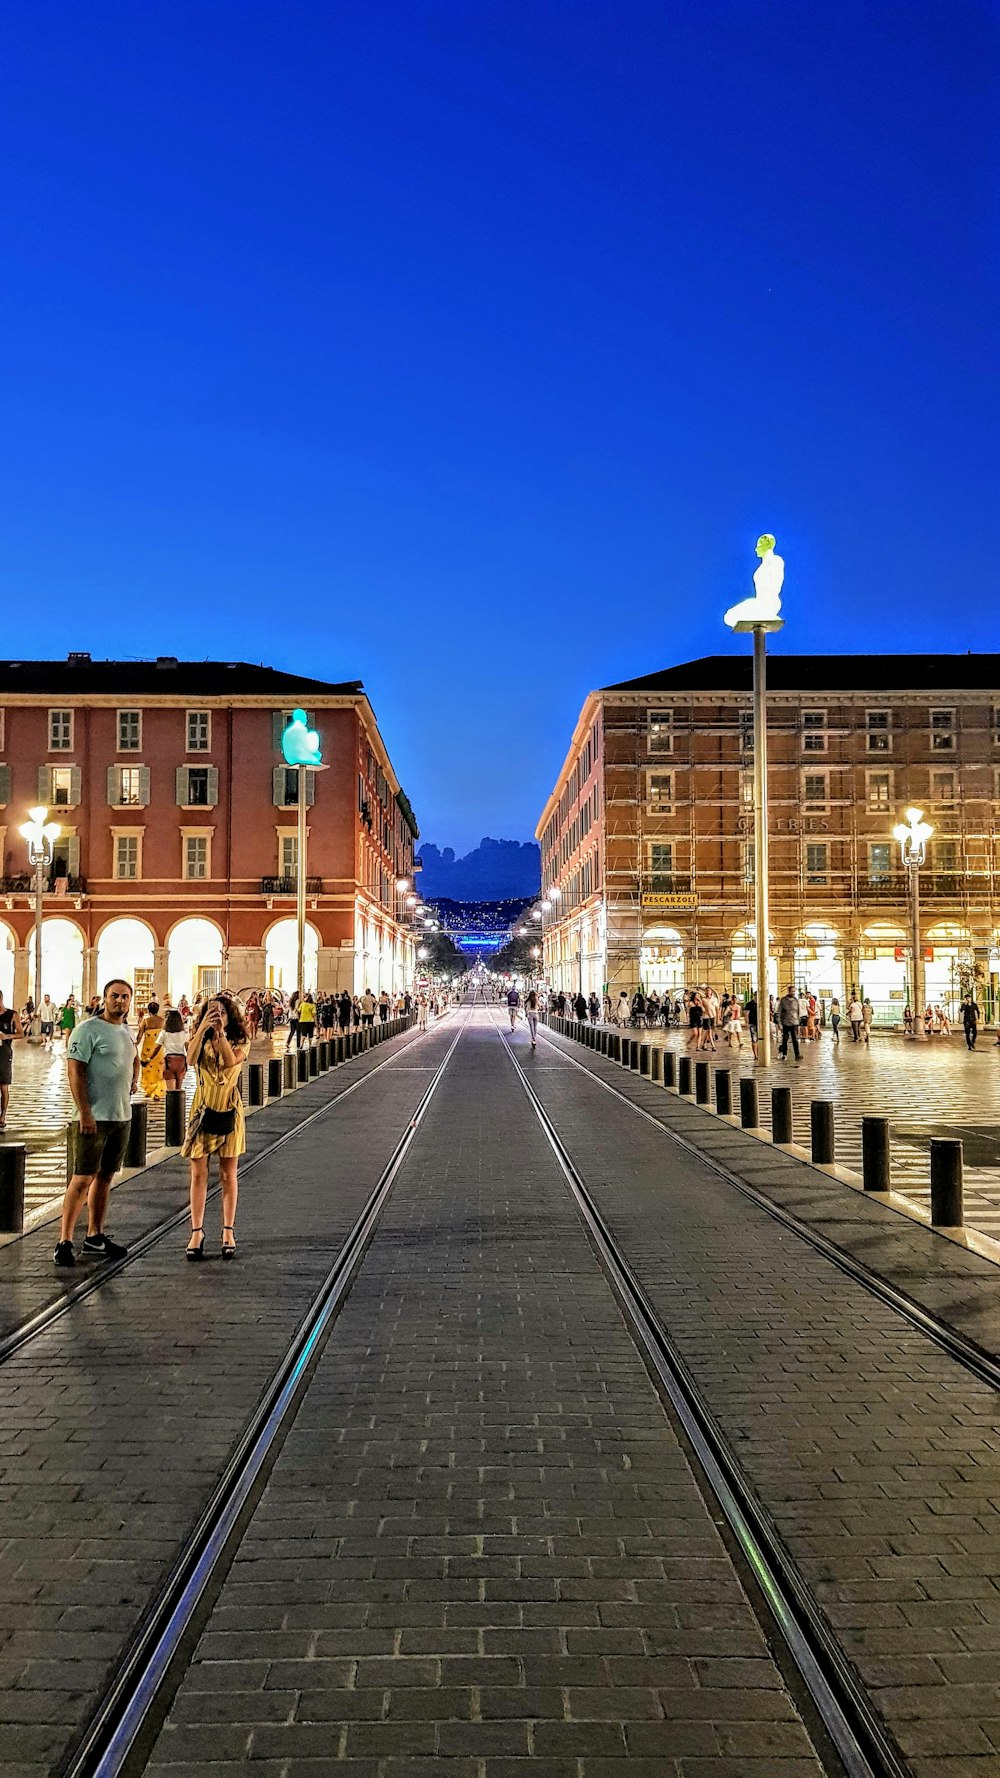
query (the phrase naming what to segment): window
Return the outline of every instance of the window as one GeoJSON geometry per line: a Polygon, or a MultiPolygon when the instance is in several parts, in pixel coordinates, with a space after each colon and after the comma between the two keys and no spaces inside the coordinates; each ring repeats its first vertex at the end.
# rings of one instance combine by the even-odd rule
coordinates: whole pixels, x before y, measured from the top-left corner
{"type": "Polygon", "coordinates": [[[930,738],[932,751],[953,751],[955,744],[955,712],[953,708],[935,708],[930,710],[930,738]]]}
{"type": "Polygon", "coordinates": [[[68,807],[73,805],[73,768],[63,767],[61,768],[51,768],[49,778],[50,793],[48,801],[54,807],[68,807]]]}
{"type": "Polygon", "coordinates": [[[650,754],[670,754],[673,750],[673,713],[669,711],[649,711],[647,719],[647,749],[650,754]]]}
{"type": "Polygon", "coordinates": [[[48,717],[49,741],[49,751],[71,751],[73,743],[73,712],[69,710],[50,710],[48,717]]]}
{"type": "Polygon", "coordinates": [[[746,841],[743,846],[743,880],[745,885],[752,887],[755,883],[755,848],[752,841],[746,841]]]}
{"type": "Polygon", "coordinates": [[[647,775],[647,800],[653,805],[669,808],[673,801],[673,773],[652,772],[647,775]]]}
{"type": "Polygon", "coordinates": [[[186,719],[186,752],[204,752],[210,750],[211,740],[211,717],[209,712],[199,711],[188,711],[186,719]]]}
{"type": "Polygon", "coordinates": [[[951,770],[933,770],[931,774],[931,801],[943,808],[953,808],[955,804],[955,772],[951,770]]]}
{"type": "Polygon", "coordinates": [[[117,749],[119,751],[141,751],[141,712],[137,710],[119,710],[117,718],[117,749]]]}
{"type": "Polygon", "coordinates": [[[888,811],[892,804],[892,782],[891,773],[870,771],[866,775],[866,799],[867,807],[870,811],[879,812],[888,811]]]}
{"type": "Polygon", "coordinates": [[[748,772],[741,774],[740,783],[740,806],[743,811],[753,811],[754,805],[754,777],[748,772]]]}
{"type": "Polygon", "coordinates": [[[279,836],[279,875],[284,878],[297,879],[298,844],[297,835],[284,834],[279,836]]]}
{"type": "Polygon", "coordinates": [[[890,751],[890,713],[886,708],[866,711],[866,745],[869,753],[890,751]]]}
{"type": "Polygon", "coordinates": [[[649,848],[649,865],[651,886],[654,890],[669,891],[673,870],[673,845],[669,842],[652,842],[649,848]]]}
{"type": "Polygon", "coordinates": [[[118,768],[117,777],[117,806],[139,806],[141,801],[141,776],[139,767],[118,768]]]}
{"type": "Polygon", "coordinates": [[[209,839],[207,835],[195,835],[187,834],[184,839],[184,862],[183,875],[186,880],[206,880],[209,874],[209,839]]]}
{"type": "MultiPolygon", "coordinates": [[[[299,768],[279,766],[272,769],[272,803],[277,808],[286,808],[298,806],[298,792],[299,768]]],[[[317,773],[313,771],[306,771],[306,803],[308,808],[313,806],[315,794],[317,773]]],[[[366,823],[370,831],[374,831],[374,822],[369,819],[366,823]]],[[[359,792],[359,807],[368,806],[370,815],[370,805],[361,804],[359,792]]],[[[364,787],[364,780],[360,778],[359,783],[364,787]]],[[[387,852],[390,847],[386,844],[387,852]]]]}
{"type": "MultiPolygon", "coordinates": [[[[993,744],[995,746],[1000,746],[1000,706],[993,706],[991,712],[991,729],[993,744]]],[[[2,723],[2,717],[0,717],[0,723],[2,723]]]]}
{"type": "Polygon", "coordinates": [[[892,847],[889,841],[871,842],[868,847],[868,880],[870,884],[881,884],[890,880],[892,872],[892,847]]]}
{"type": "Polygon", "coordinates": [[[181,766],[176,769],[176,800],[179,807],[215,807],[218,802],[218,768],[214,766],[203,766],[195,767],[181,766]]]}
{"type": "Polygon", "coordinates": [[[802,751],[823,752],[827,751],[827,713],[825,709],[811,709],[802,711],[802,751]]]}
{"type": "Polygon", "coordinates": [[[805,849],[806,883],[811,886],[826,886],[828,879],[828,846],[826,842],[809,842],[805,849]]]}
{"type": "Polygon", "coordinates": [[[742,752],[747,753],[754,752],[754,719],[752,710],[742,710],[739,717],[740,739],[740,747],[742,752]]]}
{"type": "Polygon", "coordinates": [[[114,838],[114,877],[119,880],[137,880],[139,876],[140,836],[127,834],[116,834],[114,838]]]}
{"type": "Polygon", "coordinates": [[[937,840],[932,843],[932,858],[934,871],[939,874],[954,875],[958,869],[958,846],[956,840],[937,840]]]}
{"type": "Polygon", "coordinates": [[[826,772],[808,772],[803,775],[803,787],[802,794],[804,808],[813,810],[826,807],[828,800],[828,776],[826,772]]]}

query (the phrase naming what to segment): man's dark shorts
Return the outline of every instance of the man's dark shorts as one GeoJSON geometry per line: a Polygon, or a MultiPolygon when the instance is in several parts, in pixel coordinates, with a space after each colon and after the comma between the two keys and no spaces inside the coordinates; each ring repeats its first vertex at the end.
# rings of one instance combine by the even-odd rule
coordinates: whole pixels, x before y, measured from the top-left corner
{"type": "Polygon", "coordinates": [[[12,1081],[12,1059],[13,1043],[0,1043],[0,1085],[10,1085],[12,1081]]]}
{"type": "Polygon", "coordinates": [[[98,1173],[110,1177],[119,1171],[123,1163],[130,1131],[130,1122],[98,1121],[94,1134],[83,1133],[78,1123],[74,1125],[72,1134],[73,1170],[76,1175],[91,1176],[98,1173]]]}

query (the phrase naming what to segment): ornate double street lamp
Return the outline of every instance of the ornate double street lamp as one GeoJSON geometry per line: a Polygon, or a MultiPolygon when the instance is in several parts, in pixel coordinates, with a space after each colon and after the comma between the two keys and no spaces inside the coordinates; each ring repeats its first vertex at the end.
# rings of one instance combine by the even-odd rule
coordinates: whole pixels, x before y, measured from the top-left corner
{"type": "Polygon", "coordinates": [[[756,592],[725,612],[725,623],[736,633],[753,633],[754,643],[753,697],[754,740],[754,862],[758,1063],[764,1067],[771,1061],[771,1023],[769,1015],[769,971],[768,816],[766,734],[766,635],[782,629],[784,621],[779,615],[785,562],[775,552],[775,536],[763,533],[755,547],[760,561],[753,577],[756,592]]]}
{"type": "Polygon", "coordinates": [[[29,864],[35,875],[34,962],[34,1008],[30,1036],[32,1041],[40,1041],[42,986],[42,934],[43,900],[45,880],[52,861],[54,843],[60,832],[59,824],[47,822],[47,808],[37,807],[29,810],[29,819],[20,826],[19,832],[27,843],[29,864]]]}
{"type": "Polygon", "coordinates": [[[905,820],[894,825],[893,834],[900,846],[903,866],[909,872],[910,888],[912,966],[912,1035],[919,1038],[924,1035],[921,1019],[923,996],[920,989],[921,955],[920,932],[919,869],[925,863],[927,842],[933,834],[934,828],[923,819],[923,811],[915,806],[905,810],[905,820]]]}
{"type": "Polygon", "coordinates": [[[300,996],[304,995],[305,910],[307,869],[307,840],[308,772],[325,769],[322,761],[318,732],[309,728],[305,711],[295,708],[282,734],[282,752],[287,766],[298,769],[296,902],[297,936],[297,971],[296,984],[300,996]]]}

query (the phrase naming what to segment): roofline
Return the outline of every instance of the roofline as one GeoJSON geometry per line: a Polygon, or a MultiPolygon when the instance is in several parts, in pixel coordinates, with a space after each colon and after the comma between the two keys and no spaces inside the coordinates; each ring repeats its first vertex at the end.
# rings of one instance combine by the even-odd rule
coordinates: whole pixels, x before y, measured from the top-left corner
{"type": "Polygon", "coordinates": [[[576,723],[570,745],[551,792],[535,829],[535,838],[539,843],[553,807],[557,801],[563,780],[568,774],[571,763],[586,730],[591,726],[593,719],[591,712],[601,708],[606,687],[589,692],[576,723]]]}

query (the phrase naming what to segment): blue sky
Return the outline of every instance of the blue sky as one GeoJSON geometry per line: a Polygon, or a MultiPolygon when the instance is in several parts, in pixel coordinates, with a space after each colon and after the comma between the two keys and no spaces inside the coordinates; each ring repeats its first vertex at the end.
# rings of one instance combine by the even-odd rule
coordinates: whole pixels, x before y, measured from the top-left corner
{"type": "Polygon", "coordinates": [[[756,534],[770,528],[786,561],[784,650],[996,647],[1000,14],[959,0],[854,4],[438,0],[122,5],[13,0],[4,15],[0,169],[6,241],[0,293],[1,571],[7,655],[178,653],[262,660],[334,678],[363,677],[426,838],[464,850],[482,835],[529,838],[588,688],[738,645],[721,627],[721,610],[749,587],[756,534]]]}

